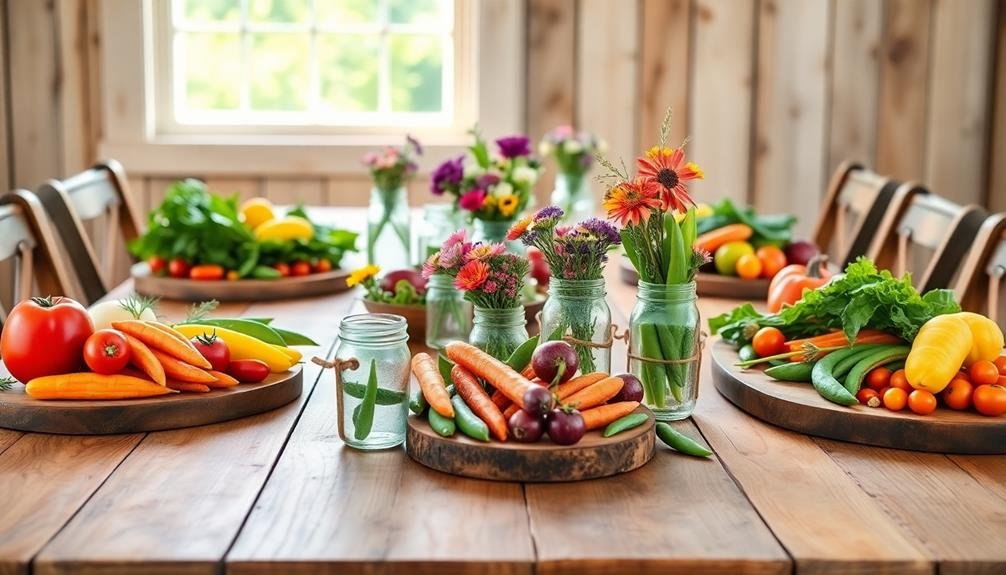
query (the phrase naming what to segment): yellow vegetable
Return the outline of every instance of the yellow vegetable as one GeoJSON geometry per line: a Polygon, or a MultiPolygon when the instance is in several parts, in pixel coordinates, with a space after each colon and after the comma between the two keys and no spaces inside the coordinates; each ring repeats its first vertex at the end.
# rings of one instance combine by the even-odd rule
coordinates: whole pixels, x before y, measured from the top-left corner
{"type": "Polygon", "coordinates": [[[177,331],[190,338],[206,333],[211,333],[215,331],[217,336],[227,344],[232,360],[245,359],[257,359],[266,363],[269,367],[271,372],[276,373],[287,371],[296,363],[289,355],[275,346],[250,336],[223,327],[195,324],[181,324],[173,326],[177,331]]]}
{"type": "Polygon", "coordinates": [[[240,211],[245,223],[251,228],[254,229],[267,222],[275,219],[274,209],[272,204],[269,200],[259,197],[250,199],[241,204],[240,211]]]}
{"type": "Polygon", "coordinates": [[[967,322],[956,314],[938,315],[927,321],[918,332],[905,365],[905,375],[912,388],[926,390],[935,394],[943,390],[958,372],[962,364],[969,354],[973,344],[972,332],[967,322]]]}
{"type": "Polygon", "coordinates": [[[302,354],[297,350],[293,348],[281,346],[273,344],[274,347],[287,355],[293,363],[298,363],[302,358],[302,354]]]}
{"type": "Polygon", "coordinates": [[[272,240],[287,241],[297,239],[310,240],[313,236],[314,231],[312,225],[306,219],[296,216],[288,216],[278,219],[274,219],[261,224],[254,231],[256,238],[260,240],[272,240]]]}
{"type": "Polygon", "coordinates": [[[970,312],[961,312],[952,315],[959,317],[967,323],[973,336],[973,342],[972,347],[964,365],[969,366],[980,360],[994,361],[1002,352],[1004,344],[1004,335],[997,323],[982,315],[970,312]]]}

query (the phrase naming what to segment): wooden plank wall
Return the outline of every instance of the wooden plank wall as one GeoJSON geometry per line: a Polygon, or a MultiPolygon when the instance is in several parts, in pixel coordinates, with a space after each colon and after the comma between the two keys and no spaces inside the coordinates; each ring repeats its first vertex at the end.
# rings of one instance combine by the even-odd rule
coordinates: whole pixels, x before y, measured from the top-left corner
{"type": "MultiPolygon", "coordinates": [[[[704,168],[709,179],[693,186],[698,199],[709,201],[725,196],[769,210],[794,210],[801,216],[803,232],[809,229],[830,172],[845,158],[856,159],[898,178],[919,180],[953,200],[1006,210],[1006,4],[1006,0],[520,0],[525,2],[526,130],[535,140],[557,124],[570,123],[596,131],[609,142],[609,154],[629,159],[653,143],[665,107],[674,107],[671,142],[690,137],[688,156],[704,168]]],[[[48,177],[66,175],[91,163],[101,121],[97,90],[100,37],[94,4],[84,0],[0,0],[8,37],[0,41],[7,51],[0,88],[0,176],[7,185],[35,186],[48,177]]],[[[305,178],[257,173],[251,167],[246,175],[194,174],[206,177],[214,188],[243,195],[264,194],[280,202],[365,204],[370,186],[362,173],[305,178]]],[[[166,184],[185,173],[172,168],[161,173],[129,174],[145,208],[158,201],[166,184]]],[[[419,203],[429,198],[424,181],[413,186],[412,202],[419,203]]],[[[553,180],[550,174],[537,186],[540,200],[546,199],[553,180]]]]}

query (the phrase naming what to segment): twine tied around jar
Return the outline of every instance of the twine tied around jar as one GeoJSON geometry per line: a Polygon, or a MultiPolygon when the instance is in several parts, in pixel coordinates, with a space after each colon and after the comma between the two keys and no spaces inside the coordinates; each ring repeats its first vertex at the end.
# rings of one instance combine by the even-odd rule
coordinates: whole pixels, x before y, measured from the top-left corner
{"type": "MultiPolygon", "coordinates": [[[[612,348],[615,339],[619,339],[618,332],[618,326],[613,324],[605,341],[601,342],[596,342],[577,338],[569,334],[565,334],[559,339],[573,345],[599,349],[608,349],[612,348]]],[[[541,320],[542,312],[539,311],[535,316],[536,321],[539,329],[539,334],[543,333],[541,320]]]]}
{"type": "Polygon", "coordinates": [[[354,357],[343,360],[337,358],[333,361],[329,361],[318,357],[313,357],[311,361],[325,369],[333,369],[335,374],[336,392],[337,420],[337,425],[339,437],[344,443],[348,443],[345,433],[344,422],[343,395],[343,386],[342,371],[347,370],[354,371],[359,368],[359,361],[354,357]]]}
{"type": "Polygon", "coordinates": [[[624,340],[626,344],[626,350],[627,363],[633,359],[644,363],[664,365],[679,365],[683,364],[696,363],[696,370],[698,374],[701,370],[702,353],[704,349],[705,342],[707,335],[703,330],[698,333],[697,342],[693,355],[687,358],[675,359],[652,358],[638,355],[631,353],[631,339],[630,330],[626,329],[622,334],[614,333],[614,338],[624,340]]]}

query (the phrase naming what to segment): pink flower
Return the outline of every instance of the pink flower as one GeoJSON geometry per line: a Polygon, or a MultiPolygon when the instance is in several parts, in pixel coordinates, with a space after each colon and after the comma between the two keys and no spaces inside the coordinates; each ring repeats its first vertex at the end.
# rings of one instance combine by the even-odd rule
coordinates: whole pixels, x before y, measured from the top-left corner
{"type": "Polygon", "coordinates": [[[483,286],[483,290],[487,293],[491,294],[496,292],[498,288],[498,284],[493,280],[487,280],[483,286]]]}
{"type": "Polygon", "coordinates": [[[443,244],[443,249],[447,249],[452,247],[457,244],[460,244],[464,242],[466,238],[466,229],[460,229],[450,234],[443,244]]]}
{"type": "Polygon", "coordinates": [[[448,248],[443,249],[440,253],[439,264],[443,269],[450,269],[460,264],[463,257],[463,248],[462,244],[454,244],[448,248]]]}
{"type": "Polygon", "coordinates": [[[502,244],[478,244],[473,247],[464,257],[466,261],[478,260],[485,261],[491,258],[502,254],[505,250],[505,246],[502,244]]]}
{"type": "Polygon", "coordinates": [[[459,202],[460,207],[466,210],[473,212],[480,210],[484,204],[487,194],[485,190],[480,189],[476,189],[466,193],[460,197],[459,202]]]}
{"type": "Polygon", "coordinates": [[[432,254],[423,264],[421,272],[424,279],[428,279],[438,271],[439,268],[440,252],[432,254]]]}
{"type": "Polygon", "coordinates": [[[371,166],[375,164],[377,159],[377,154],[373,152],[367,152],[362,158],[362,162],[364,165],[371,166]]]}

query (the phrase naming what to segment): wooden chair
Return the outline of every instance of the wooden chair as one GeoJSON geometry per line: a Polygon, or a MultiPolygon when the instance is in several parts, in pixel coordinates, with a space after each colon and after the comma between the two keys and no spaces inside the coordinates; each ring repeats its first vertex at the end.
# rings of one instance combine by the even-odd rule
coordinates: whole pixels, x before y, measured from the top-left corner
{"type": "Polygon", "coordinates": [[[999,324],[1006,331],[1006,290],[1006,213],[1000,213],[991,216],[983,223],[963,265],[962,270],[954,286],[955,294],[963,309],[985,314],[999,324]]]}
{"type": "Polygon", "coordinates": [[[6,303],[0,300],[0,328],[5,321],[9,310],[21,300],[32,295],[65,295],[75,299],[81,297],[72,281],[68,267],[61,254],[55,234],[39,200],[33,193],[26,190],[15,190],[0,196],[0,262],[11,272],[2,274],[11,279],[0,288],[4,292],[6,303]]]}
{"type": "Polygon", "coordinates": [[[135,202],[130,193],[123,168],[117,161],[111,160],[63,180],[50,180],[40,187],[37,193],[60,236],[89,305],[100,298],[113,286],[129,276],[127,266],[121,265],[123,261],[133,263],[124,245],[142,233],[142,222],[135,202]]]}
{"type": "Polygon", "coordinates": [[[841,269],[861,255],[865,255],[891,201],[901,183],[866,169],[860,164],[847,161],[841,164],[830,180],[826,197],[812,236],[813,240],[829,258],[833,264],[841,269]]]}
{"type": "Polygon", "coordinates": [[[988,214],[984,209],[976,205],[960,206],[916,185],[906,184],[898,188],[867,254],[881,268],[885,268],[900,276],[906,272],[912,272],[914,286],[922,292],[933,289],[950,287],[988,214]]]}

